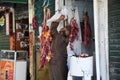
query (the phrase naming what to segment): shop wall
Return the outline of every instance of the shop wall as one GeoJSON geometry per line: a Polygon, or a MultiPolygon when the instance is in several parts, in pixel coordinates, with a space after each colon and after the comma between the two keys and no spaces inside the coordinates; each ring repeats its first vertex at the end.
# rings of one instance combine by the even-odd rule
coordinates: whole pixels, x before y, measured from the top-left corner
{"type": "Polygon", "coordinates": [[[119,73],[120,75],[120,0],[108,0],[108,18],[109,24],[108,22],[109,28],[109,61],[110,75],[110,80],[120,80],[119,73]]]}

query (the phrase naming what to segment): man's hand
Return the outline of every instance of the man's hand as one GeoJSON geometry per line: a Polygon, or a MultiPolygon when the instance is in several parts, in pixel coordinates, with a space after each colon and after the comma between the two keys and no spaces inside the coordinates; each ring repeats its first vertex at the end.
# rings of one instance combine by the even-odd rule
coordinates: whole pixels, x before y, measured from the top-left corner
{"type": "Polygon", "coordinates": [[[60,22],[60,21],[64,20],[65,16],[63,15],[61,15],[56,21],[56,22],[60,22]]]}

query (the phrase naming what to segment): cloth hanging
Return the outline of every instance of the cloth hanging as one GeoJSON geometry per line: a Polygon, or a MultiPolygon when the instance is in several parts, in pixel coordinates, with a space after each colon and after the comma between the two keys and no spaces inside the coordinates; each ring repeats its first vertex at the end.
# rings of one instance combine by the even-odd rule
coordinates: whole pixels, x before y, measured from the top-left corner
{"type": "MultiPolygon", "coordinates": [[[[49,19],[47,21],[47,25],[50,29],[50,26],[52,22],[57,20],[61,15],[64,15],[65,16],[64,20],[67,19],[68,11],[66,7],[64,5],[64,8],[63,8],[59,11],[56,12],[55,15],[54,15],[49,19]]],[[[57,29],[59,32],[62,27],[63,29],[63,22],[62,20],[59,24],[58,28],[57,29]]]]}
{"type": "Polygon", "coordinates": [[[55,0],[55,5],[56,3],[55,7],[55,11],[62,10],[63,8],[63,0],[55,0]]]}

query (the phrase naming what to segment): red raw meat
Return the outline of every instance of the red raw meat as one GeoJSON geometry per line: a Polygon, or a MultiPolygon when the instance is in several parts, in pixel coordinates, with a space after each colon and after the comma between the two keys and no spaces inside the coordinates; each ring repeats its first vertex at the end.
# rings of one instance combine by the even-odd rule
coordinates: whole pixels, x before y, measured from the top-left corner
{"type": "Polygon", "coordinates": [[[73,49],[73,44],[72,43],[76,40],[74,39],[78,39],[78,33],[79,31],[77,23],[75,19],[73,17],[71,20],[71,29],[70,42],[70,47],[72,51],[73,49]]]}

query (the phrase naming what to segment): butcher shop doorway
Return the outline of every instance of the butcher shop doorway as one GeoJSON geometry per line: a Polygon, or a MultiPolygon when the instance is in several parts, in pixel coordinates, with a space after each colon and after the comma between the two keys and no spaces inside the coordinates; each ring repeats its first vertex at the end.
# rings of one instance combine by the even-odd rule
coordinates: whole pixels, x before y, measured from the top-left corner
{"type": "MultiPolygon", "coordinates": [[[[93,0],[56,0],[55,5],[56,8],[58,7],[62,7],[64,6],[69,7],[73,6],[74,8],[69,9],[72,10],[72,13],[68,13],[70,14],[74,14],[72,15],[76,16],[76,18],[79,25],[79,29],[81,30],[81,34],[79,34],[81,37],[82,44],[81,45],[81,53],[84,53],[90,55],[88,56],[93,56],[93,73],[92,80],[96,80],[96,74],[95,59],[95,42],[94,37],[95,39],[94,34],[94,16],[93,12],[94,14],[93,7],[93,0]],[[87,16],[87,20],[89,23],[89,25],[87,29],[85,29],[85,21],[84,23],[85,19],[86,15],[87,16]],[[85,35],[89,32],[88,37],[89,37],[88,39],[90,40],[86,40],[86,39],[85,35]],[[73,12],[77,11],[77,15],[79,16],[74,15],[76,14],[73,12]]],[[[40,63],[39,65],[40,60],[39,45],[39,41],[40,40],[36,41],[35,52],[34,58],[36,59],[35,62],[36,66],[34,67],[36,68],[35,72],[35,76],[36,80],[44,79],[45,80],[49,80],[48,77],[49,72],[48,70],[48,66],[45,66],[45,68],[43,72],[40,72],[38,71],[39,67],[40,63]]],[[[39,8],[38,8],[35,14],[37,15],[38,14],[39,8]]],[[[42,21],[43,23],[42,19],[40,23],[40,20],[39,19],[40,26],[41,24],[42,21]]],[[[37,39],[36,40],[38,39],[38,35],[36,35],[37,39]]],[[[38,33],[40,32],[35,31],[38,33]]],[[[49,2],[52,3],[52,1],[49,2]]],[[[36,8],[38,7],[36,6],[35,6],[36,8]]],[[[55,9],[56,12],[57,9],[56,9],[55,9]]],[[[52,13],[54,16],[53,12],[52,13]]]]}

